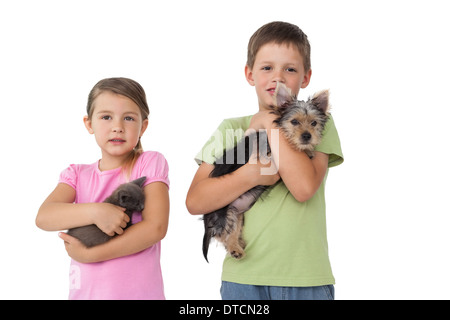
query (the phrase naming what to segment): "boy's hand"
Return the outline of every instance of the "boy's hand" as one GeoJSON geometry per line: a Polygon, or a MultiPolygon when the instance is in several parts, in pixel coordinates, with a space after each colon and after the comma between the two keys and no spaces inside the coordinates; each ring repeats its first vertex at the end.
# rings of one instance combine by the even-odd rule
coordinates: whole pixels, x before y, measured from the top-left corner
{"type": "Polygon", "coordinates": [[[277,117],[275,114],[271,114],[269,110],[265,110],[257,113],[251,118],[249,129],[253,129],[257,131],[261,129],[271,130],[273,122],[277,117]]]}
{"type": "MultiPolygon", "coordinates": [[[[280,178],[280,175],[278,174],[278,170],[273,160],[269,158],[258,159],[257,155],[253,154],[250,159],[246,166],[247,166],[252,179],[257,182],[257,185],[265,185],[267,186],[275,184],[280,178]]],[[[257,131],[265,129],[266,130],[271,130],[273,122],[276,118],[277,115],[271,114],[269,110],[257,112],[252,118],[250,124],[249,129],[257,131]]]]}
{"type": "Polygon", "coordinates": [[[256,185],[260,185],[269,186],[275,184],[281,178],[272,159],[267,165],[265,158],[263,164],[260,159],[256,159],[248,162],[245,166],[247,166],[252,180],[255,181],[256,185]]]}
{"type": "Polygon", "coordinates": [[[105,233],[110,236],[114,236],[116,234],[122,234],[125,227],[130,220],[129,216],[125,212],[126,209],[118,206],[113,205],[109,203],[96,203],[95,206],[96,210],[93,211],[93,221],[95,225],[105,233]]]}

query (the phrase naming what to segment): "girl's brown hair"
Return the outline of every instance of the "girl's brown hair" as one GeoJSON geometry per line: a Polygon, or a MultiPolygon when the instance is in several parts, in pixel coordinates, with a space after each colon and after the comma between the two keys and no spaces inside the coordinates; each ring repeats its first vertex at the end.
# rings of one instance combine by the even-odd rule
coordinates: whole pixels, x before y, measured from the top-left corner
{"type": "MultiPolygon", "coordinates": [[[[101,80],[93,87],[89,94],[86,111],[87,111],[88,119],[91,120],[93,115],[95,99],[103,92],[107,91],[124,96],[132,100],[139,107],[143,120],[148,119],[149,113],[149,108],[147,103],[145,91],[139,83],[131,79],[120,77],[110,78],[101,80]]],[[[136,161],[143,152],[143,150],[140,139],[139,139],[138,143],[125,161],[122,167],[122,171],[129,178],[134,165],[136,161]]]]}
{"type": "Polygon", "coordinates": [[[285,22],[276,21],[267,24],[258,29],[252,36],[249,41],[248,45],[247,62],[247,66],[252,69],[255,61],[256,54],[263,45],[273,42],[277,44],[281,44],[294,45],[299,51],[303,58],[305,72],[309,71],[311,67],[310,54],[310,44],[306,35],[298,26],[285,22]]]}

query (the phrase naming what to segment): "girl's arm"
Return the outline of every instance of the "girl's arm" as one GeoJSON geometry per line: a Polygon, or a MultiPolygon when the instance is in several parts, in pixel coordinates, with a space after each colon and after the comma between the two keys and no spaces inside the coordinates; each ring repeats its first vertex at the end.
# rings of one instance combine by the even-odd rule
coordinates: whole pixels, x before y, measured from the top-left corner
{"type": "Polygon", "coordinates": [[[130,218],[124,213],[125,209],[108,203],[92,203],[74,204],[76,192],[73,188],[61,182],[42,204],[38,212],[36,219],[36,225],[40,228],[47,231],[58,231],[86,225],[95,224],[103,231],[111,236],[116,233],[121,234],[130,218]]]}
{"type": "Polygon", "coordinates": [[[187,195],[186,202],[186,207],[191,214],[205,214],[221,208],[229,204],[241,195],[250,189],[258,185],[271,185],[279,180],[279,174],[269,175],[261,175],[261,168],[268,166],[260,163],[252,164],[248,163],[233,172],[220,177],[211,178],[208,174],[213,170],[214,166],[203,161],[194,177],[187,195]]]}
{"type": "Polygon", "coordinates": [[[280,176],[288,189],[298,202],[303,202],[309,200],[316,192],[320,186],[325,176],[328,166],[328,155],[320,152],[316,152],[314,158],[310,159],[305,152],[300,152],[292,148],[290,144],[281,132],[279,134],[278,148],[273,146],[277,143],[272,140],[271,129],[278,129],[273,122],[277,116],[267,111],[262,111],[253,116],[250,126],[256,130],[261,129],[266,129],[268,133],[268,137],[273,159],[278,169],[280,176]]]}
{"type": "Polygon", "coordinates": [[[84,263],[90,263],[104,261],[136,253],[141,251],[153,245],[165,237],[168,228],[169,208],[169,197],[168,188],[166,184],[162,182],[153,182],[146,186],[144,190],[146,198],[145,203],[145,207],[142,213],[142,221],[130,226],[121,236],[116,237],[105,243],[88,249],[79,240],[64,233],[60,233],[60,237],[65,241],[66,249],[69,255],[75,260],[84,263]]]}

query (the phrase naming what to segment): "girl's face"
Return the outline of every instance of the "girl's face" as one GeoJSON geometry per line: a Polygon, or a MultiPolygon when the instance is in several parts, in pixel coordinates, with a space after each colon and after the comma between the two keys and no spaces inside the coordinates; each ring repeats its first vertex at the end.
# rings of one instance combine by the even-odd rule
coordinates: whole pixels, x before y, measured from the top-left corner
{"type": "Polygon", "coordinates": [[[303,58],[297,48],[293,45],[271,43],[267,43],[260,48],[256,55],[253,68],[246,66],[245,71],[247,80],[251,86],[255,86],[259,104],[260,111],[264,110],[268,110],[273,103],[273,97],[275,90],[278,81],[284,83],[296,96],[301,88],[305,88],[309,83],[311,75],[311,70],[305,73],[304,69],[303,58]]]}
{"type": "Polygon", "coordinates": [[[95,100],[93,104],[94,111],[90,120],[86,115],[84,118],[85,125],[90,134],[94,134],[97,143],[102,151],[102,162],[113,161],[116,165],[123,162],[134,148],[145,131],[148,125],[148,119],[143,119],[139,107],[130,99],[124,96],[107,91],[103,91],[95,100]]]}

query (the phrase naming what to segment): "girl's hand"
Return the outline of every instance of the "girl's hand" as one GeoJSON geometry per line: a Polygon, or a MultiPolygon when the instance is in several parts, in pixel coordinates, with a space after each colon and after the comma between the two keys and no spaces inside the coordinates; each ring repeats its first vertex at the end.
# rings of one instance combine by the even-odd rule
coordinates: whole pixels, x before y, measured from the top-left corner
{"type": "Polygon", "coordinates": [[[105,233],[110,236],[114,236],[116,234],[122,234],[125,227],[130,220],[129,216],[125,212],[126,208],[124,208],[107,203],[96,203],[95,206],[96,210],[93,211],[93,221],[95,225],[105,233]]]}
{"type": "Polygon", "coordinates": [[[91,255],[92,252],[77,239],[63,232],[59,232],[59,237],[64,240],[65,248],[69,256],[73,259],[81,263],[88,263],[95,262],[91,255]]]}

